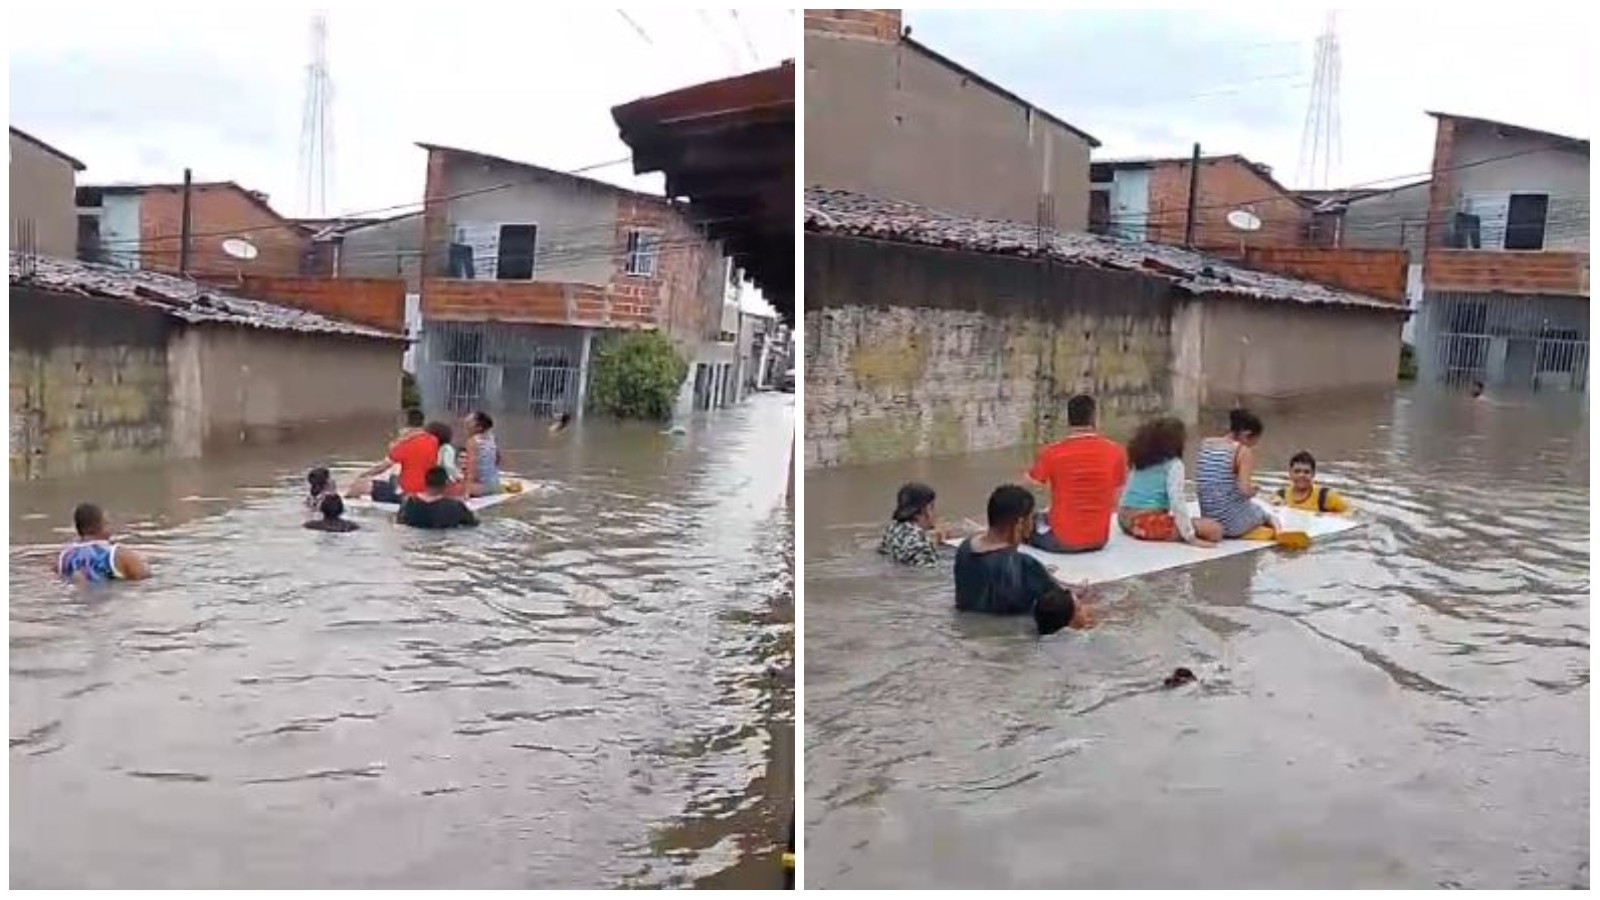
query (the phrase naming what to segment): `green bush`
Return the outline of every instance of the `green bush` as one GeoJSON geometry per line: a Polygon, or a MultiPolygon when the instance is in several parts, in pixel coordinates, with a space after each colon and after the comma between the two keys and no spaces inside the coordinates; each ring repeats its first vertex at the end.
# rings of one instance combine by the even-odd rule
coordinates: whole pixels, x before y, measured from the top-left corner
{"type": "Polygon", "coordinates": [[[590,376],[589,405],[594,411],[619,418],[664,421],[670,419],[676,399],[690,367],[666,336],[654,331],[629,333],[604,339],[596,351],[590,376]]]}
{"type": "Polygon", "coordinates": [[[1417,377],[1417,366],[1414,346],[1408,343],[1402,343],[1400,355],[1398,376],[1401,381],[1414,381],[1417,377]]]}

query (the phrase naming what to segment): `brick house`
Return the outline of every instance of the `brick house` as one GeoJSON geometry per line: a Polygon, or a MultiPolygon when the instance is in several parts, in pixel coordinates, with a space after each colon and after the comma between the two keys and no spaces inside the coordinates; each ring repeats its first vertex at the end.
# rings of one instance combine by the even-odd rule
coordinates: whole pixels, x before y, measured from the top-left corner
{"type": "MultiPolygon", "coordinates": [[[[1198,173],[1194,223],[1194,248],[1210,251],[1235,251],[1255,247],[1296,247],[1305,244],[1311,212],[1303,199],[1274,179],[1271,168],[1237,154],[1201,157],[1198,173]],[[1252,213],[1262,222],[1259,231],[1242,231],[1229,225],[1227,215],[1236,209],[1252,213]]],[[[1177,245],[1184,244],[1193,160],[1189,157],[1093,161],[1091,168],[1091,231],[1130,239],[1177,245]]]]}
{"type": "Polygon", "coordinates": [[[1436,121],[1436,141],[1429,197],[1423,279],[1424,294],[1416,330],[1419,376],[1428,380],[1456,382],[1475,380],[1510,389],[1586,391],[1589,332],[1589,140],[1473,117],[1431,112],[1436,121]]]}
{"type": "MultiPolygon", "coordinates": [[[[428,155],[419,273],[420,341],[415,362],[425,405],[456,409],[481,407],[548,414],[582,410],[594,338],[629,329],[659,329],[670,336],[690,363],[695,406],[706,408],[725,395],[721,387],[734,383],[735,341],[719,341],[729,267],[718,243],[706,239],[668,200],[583,177],[473,151],[423,143],[428,155]]],[[[341,267],[351,264],[355,254],[341,252],[341,267]]],[[[392,267],[403,272],[406,264],[397,257],[392,267]]]]}
{"type": "MultiPolygon", "coordinates": [[[[202,278],[237,278],[242,275],[287,276],[310,274],[315,267],[311,254],[311,229],[274,211],[265,194],[249,190],[232,181],[191,183],[190,188],[190,216],[189,275],[202,278]],[[231,238],[245,239],[258,249],[255,259],[238,260],[223,252],[223,243],[231,238]]],[[[81,185],[77,190],[79,236],[78,257],[90,261],[100,261],[134,269],[178,273],[182,254],[183,184],[81,185]]]]}
{"type": "Polygon", "coordinates": [[[76,243],[74,196],[76,174],[85,168],[83,163],[20,129],[11,126],[9,147],[10,169],[10,250],[24,250],[50,257],[69,259],[74,255],[76,243]]]}
{"type": "Polygon", "coordinates": [[[1030,223],[1038,221],[1044,196],[1056,229],[1083,231],[1088,215],[1087,177],[1090,151],[1100,144],[1094,137],[904,34],[900,10],[808,10],[804,11],[806,126],[804,171],[807,185],[893,198],[968,215],[1030,223]]]}

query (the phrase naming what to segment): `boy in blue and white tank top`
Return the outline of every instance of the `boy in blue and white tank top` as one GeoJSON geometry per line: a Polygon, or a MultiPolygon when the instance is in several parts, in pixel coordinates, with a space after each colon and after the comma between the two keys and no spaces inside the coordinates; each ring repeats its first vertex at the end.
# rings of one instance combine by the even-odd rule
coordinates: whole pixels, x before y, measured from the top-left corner
{"type": "Polygon", "coordinates": [[[60,577],[81,584],[107,583],[116,580],[140,580],[149,577],[149,566],[140,554],[114,544],[110,541],[110,529],[103,511],[94,504],[84,503],[75,508],[73,517],[78,540],[64,548],[56,562],[56,571],[60,577]]]}

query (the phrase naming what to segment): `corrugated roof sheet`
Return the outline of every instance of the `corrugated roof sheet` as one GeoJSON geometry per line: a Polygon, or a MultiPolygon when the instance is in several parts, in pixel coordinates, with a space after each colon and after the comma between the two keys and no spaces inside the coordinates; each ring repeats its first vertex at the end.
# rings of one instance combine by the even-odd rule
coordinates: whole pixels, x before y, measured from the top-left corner
{"type": "MultiPolygon", "coordinates": [[[[1077,233],[1057,233],[1049,237],[1048,253],[1067,264],[1143,273],[1168,280],[1178,288],[1195,295],[1227,295],[1319,305],[1372,309],[1404,314],[1406,308],[1381,299],[1231,264],[1218,258],[1172,246],[1077,233]]],[[[930,209],[913,203],[875,198],[847,192],[813,188],[806,191],[805,224],[807,231],[848,235],[977,252],[1030,257],[1040,255],[1039,232],[1035,225],[979,219],[930,209]]]]}
{"type": "Polygon", "coordinates": [[[189,279],[147,271],[136,271],[101,264],[46,258],[27,259],[21,254],[10,254],[10,285],[44,291],[94,297],[157,310],[188,323],[225,324],[281,331],[405,341],[402,335],[334,319],[302,310],[225,294],[189,279]]]}

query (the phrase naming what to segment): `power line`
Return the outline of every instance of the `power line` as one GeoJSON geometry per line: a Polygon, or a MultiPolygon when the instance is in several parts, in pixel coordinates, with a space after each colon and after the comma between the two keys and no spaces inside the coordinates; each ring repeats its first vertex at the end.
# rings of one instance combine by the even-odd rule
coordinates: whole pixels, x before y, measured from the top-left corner
{"type": "Polygon", "coordinates": [[[732,69],[736,71],[741,67],[736,50],[715,27],[708,11],[704,9],[697,9],[696,11],[701,22],[712,35],[728,57],[732,69]]]}
{"type": "Polygon", "coordinates": [[[759,56],[755,49],[748,32],[739,16],[738,10],[730,9],[729,14],[748,52],[753,66],[759,62],[759,56]]]}
{"type": "Polygon", "coordinates": [[[654,46],[654,41],[645,30],[642,26],[637,23],[625,10],[617,9],[616,12],[634,31],[647,45],[654,46]]]}

